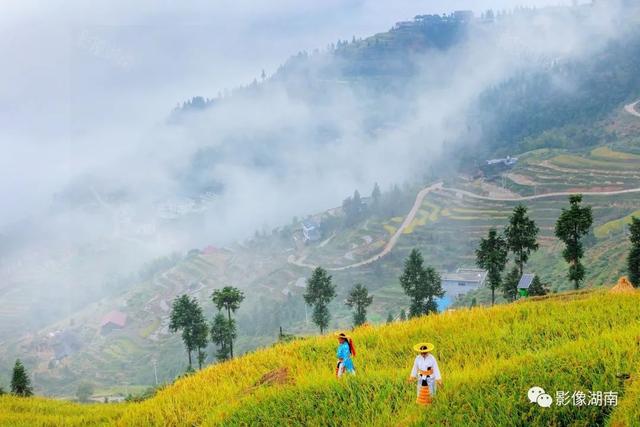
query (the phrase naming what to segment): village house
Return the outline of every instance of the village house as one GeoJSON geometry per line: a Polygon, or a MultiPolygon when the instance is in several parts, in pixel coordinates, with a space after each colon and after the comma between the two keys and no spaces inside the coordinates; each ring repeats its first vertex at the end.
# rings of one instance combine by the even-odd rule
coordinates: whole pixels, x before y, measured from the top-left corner
{"type": "Polygon", "coordinates": [[[104,316],[100,324],[101,334],[105,335],[116,329],[121,329],[125,327],[127,319],[127,315],[119,311],[114,310],[104,316]]]}

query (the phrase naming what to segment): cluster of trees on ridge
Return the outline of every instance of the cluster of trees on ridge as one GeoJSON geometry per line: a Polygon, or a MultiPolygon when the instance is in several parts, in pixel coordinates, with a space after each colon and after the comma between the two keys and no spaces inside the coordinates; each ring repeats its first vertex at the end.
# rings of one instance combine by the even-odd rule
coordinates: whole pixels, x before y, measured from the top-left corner
{"type": "Polygon", "coordinates": [[[192,353],[196,350],[198,363],[201,369],[206,357],[205,350],[210,340],[219,347],[216,356],[218,360],[225,360],[233,357],[233,342],[237,337],[236,323],[230,314],[235,313],[244,299],[244,293],[232,286],[227,286],[219,290],[215,290],[211,295],[211,299],[218,311],[210,326],[207,322],[197,298],[184,294],[176,299],[173,303],[170,316],[169,330],[173,332],[181,331],[182,339],[188,354],[189,370],[192,370],[192,353]],[[227,317],[222,311],[226,311],[227,317]]]}
{"type": "MultiPolygon", "coordinates": [[[[492,294],[492,306],[495,301],[495,289],[502,288],[505,299],[513,302],[518,296],[518,283],[524,272],[524,268],[532,252],[537,251],[539,247],[537,240],[539,229],[533,220],[529,218],[526,206],[519,204],[514,209],[502,234],[498,232],[496,228],[491,228],[486,238],[482,238],[476,253],[476,264],[487,271],[487,282],[492,294]],[[514,266],[503,279],[502,275],[507,265],[509,253],[512,253],[514,266]]],[[[569,208],[563,208],[555,226],[555,235],[566,245],[561,255],[569,265],[568,279],[574,283],[574,289],[579,289],[585,275],[585,269],[581,261],[584,251],[581,239],[586,236],[593,222],[591,206],[582,206],[582,194],[569,196],[569,208]]],[[[528,291],[529,295],[545,295],[549,290],[536,275],[528,291]]]]}

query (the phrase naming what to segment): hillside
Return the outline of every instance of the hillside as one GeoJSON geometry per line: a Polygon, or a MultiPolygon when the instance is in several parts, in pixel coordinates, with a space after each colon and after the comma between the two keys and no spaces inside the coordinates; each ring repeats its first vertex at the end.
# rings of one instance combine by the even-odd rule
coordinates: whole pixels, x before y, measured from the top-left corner
{"type": "Polygon", "coordinates": [[[23,399],[0,396],[0,424],[5,425],[181,425],[263,425],[267,424],[344,425],[590,425],[632,426],[640,415],[638,397],[640,316],[637,310],[640,294],[597,291],[561,294],[553,297],[488,308],[464,309],[379,327],[363,327],[352,332],[359,352],[355,360],[358,372],[356,377],[338,383],[333,375],[335,340],[330,336],[311,338],[256,351],[231,361],[209,367],[166,388],[147,401],[135,404],[81,405],[46,400],[41,398],[23,399]],[[415,386],[405,382],[414,356],[411,349],[414,342],[427,339],[434,342],[445,385],[433,405],[426,410],[415,406],[415,386]],[[555,391],[612,391],[618,394],[618,406],[556,406],[542,408],[528,402],[526,392],[533,385],[541,386],[555,399],[555,391]]]}
{"type": "MultiPolygon", "coordinates": [[[[365,283],[374,298],[368,317],[373,324],[382,324],[389,314],[396,317],[409,304],[398,283],[402,261],[413,247],[421,249],[427,263],[442,272],[475,265],[474,247],[490,226],[502,227],[516,203],[524,202],[541,230],[539,250],[527,266],[555,291],[569,289],[560,244],[553,235],[553,226],[569,192],[606,193],[584,197],[594,211],[594,228],[586,243],[585,263],[589,288],[605,285],[625,273],[626,222],[640,211],[638,194],[621,192],[640,187],[640,119],[623,108],[640,95],[637,66],[640,37],[636,28],[576,56],[543,58],[524,73],[519,67],[480,84],[469,94],[446,91],[444,99],[432,87],[459,87],[442,68],[454,70],[465,88],[485,59],[490,62],[494,39],[520,18],[537,25],[557,14],[570,14],[573,25],[586,25],[591,7],[520,10],[491,19],[469,19],[468,15],[420,16],[365,39],[339,43],[323,52],[295,55],[268,79],[213,102],[195,101],[171,124],[189,134],[235,109],[273,111],[274,92],[307,107],[310,121],[286,117],[286,127],[276,121],[258,130],[233,128],[214,144],[208,134],[195,137],[193,159],[179,175],[186,194],[206,193],[208,202],[168,204],[185,215],[146,219],[166,231],[199,236],[208,243],[151,261],[150,266],[92,263],[116,252],[122,258],[139,251],[139,244],[153,240],[153,235],[136,235],[137,222],[123,224],[118,234],[63,253],[62,259],[36,250],[15,266],[15,271],[0,287],[0,383],[5,384],[15,357],[20,357],[34,375],[35,393],[70,398],[83,380],[96,384],[96,396],[124,397],[156,383],[169,381],[185,372],[186,359],[180,337],[167,331],[169,307],[175,297],[186,292],[202,302],[208,319],[212,319],[211,291],[230,283],[248,294],[238,313],[238,353],[276,342],[278,330],[302,336],[314,333],[302,295],[311,266],[321,265],[331,272],[338,294],[331,306],[331,328],[349,327],[352,316],[342,302],[353,283],[365,283]],[[336,204],[313,207],[298,201],[300,217],[280,221],[274,229],[261,229],[251,238],[219,248],[215,233],[202,231],[207,220],[215,222],[215,209],[198,211],[224,192],[215,171],[225,158],[237,155],[255,170],[281,170],[291,147],[300,159],[312,158],[340,140],[365,141],[352,155],[382,158],[400,151],[422,165],[409,185],[383,187],[385,207],[347,225],[337,204],[350,193],[335,191],[336,204]],[[428,126],[431,114],[415,117],[421,104],[449,106],[449,100],[455,104],[442,120],[452,127],[441,137],[450,154],[430,164],[422,161],[437,158],[429,138],[439,139],[438,125],[428,126]],[[511,169],[479,177],[478,170],[490,157],[516,155],[521,160],[511,169]],[[319,221],[323,239],[303,245],[295,239],[305,218],[319,221]],[[125,327],[102,335],[100,323],[114,309],[128,316],[125,327]],[[334,115],[349,117],[364,132],[352,134],[334,115]],[[355,96],[353,110],[335,110],[350,94],[355,96]],[[416,120],[420,125],[415,133],[400,132],[416,120]],[[382,141],[394,143],[393,149],[376,151],[382,141]],[[423,194],[424,189],[442,180],[443,187],[423,194]],[[91,274],[102,267],[110,272],[106,278],[91,274]],[[75,272],[70,280],[64,273],[75,272]]],[[[76,193],[79,206],[118,220],[114,212],[128,212],[126,193],[83,179],[76,193]]],[[[443,305],[468,306],[474,297],[480,305],[488,302],[488,290],[448,289],[443,305]]],[[[376,175],[358,189],[366,199],[375,181],[408,162],[366,167],[376,175]]],[[[632,27],[637,14],[629,12],[621,28],[632,27]]],[[[528,57],[517,45],[510,45],[507,54],[528,57]]],[[[358,171],[357,161],[349,161],[345,169],[358,171]]],[[[333,168],[334,159],[330,160],[314,169],[333,168]]],[[[211,345],[206,363],[215,362],[211,345]]],[[[315,181],[303,189],[313,194],[315,181]]]]}
{"type": "MultiPolygon", "coordinates": [[[[293,234],[299,225],[290,225],[271,235],[258,236],[245,244],[223,249],[212,248],[176,258],[117,298],[106,298],[20,341],[8,344],[0,356],[4,367],[9,367],[13,357],[22,357],[34,374],[38,392],[72,397],[78,384],[88,377],[98,386],[96,394],[114,396],[138,391],[154,383],[154,359],[160,382],[170,381],[183,372],[186,362],[180,337],[167,331],[169,305],[176,296],[186,292],[204,301],[208,319],[213,316],[213,307],[207,302],[212,290],[226,283],[232,283],[244,290],[248,297],[238,314],[240,336],[237,347],[241,353],[276,341],[278,328],[301,336],[315,332],[305,315],[302,284],[311,271],[308,266],[321,265],[330,270],[338,289],[338,296],[331,306],[333,328],[350,327],[351,315],[342,303],[352,283],[366,283],[375,299],[368,316],[374,324],[382,323],[390,312],[395,316],[408,305],[398,282],[402,261],[413,247],[421,248],[427,263],[442,271],[452,271],[461,266],[473,266],[476,242],[492,226],[502,227],[516,203],[526,203],[533,218],[540,227],[540,249],[532,258],[527,269],[536,272],[555,291],[569,290],[565,264],[560,257],[561,245],[553,235],[553,225],[566,201],[568,192],[603,193],[585,195],[585,202],[593,206],[595,221],[592,235],[587,240],[585,259],[588,286],[595,287],[613,282],[626,271],[625,254],[628,249],[625,225],[631,215],[640,213],[640,200],[637,194],[623,191],[640,188],[640,164],[633,141],[623,136],[615,143],[581,151],[539,150],[523,154],[518,165],[494,179],[469,180],[459,177],[422,194],[421,202],[412,207],[418,189],[406,189],[397,205],[404,209],[396,214],[381,211],[354,225],[343,227],[341,218],[325,213],[324,238],[320,241],[301,246],[294,243],[293,234]],[[100,333],[100,320],[113,309],[121,310],[128,315],[127,327],[104,335],[100,333]],[[60,345],[70,345],[69,353],[58,360],[60,345]],[[407,214],[415,214],[408,223],[407,214]]],[[[448,304],[467,307],[473,297],[482,305],[490,300],[488,289],[447,288],[448,304]]],[[[635,125],[622,115],[618,128],[635,125]]],[[[0,317],[10,322],[11,312],[0,310],[0,317]]]]}

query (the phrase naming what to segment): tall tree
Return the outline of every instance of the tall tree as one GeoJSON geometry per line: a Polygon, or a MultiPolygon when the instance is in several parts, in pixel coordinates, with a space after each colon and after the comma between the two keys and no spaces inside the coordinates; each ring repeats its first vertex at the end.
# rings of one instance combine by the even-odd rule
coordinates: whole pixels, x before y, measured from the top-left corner
{"type": "Polygon", "coordinates": [[[349,197],[343,201],[342,207],[345,215],[345,222],[347,226],[351,226],[358,223],[363,219],[365,211],[365,206],[357,189],[356,191],[355,189],[353,197],[349,197]]]}
{"type": "Polygon", "coordinates": [[[580,285],[584,278],[585,274],[585,270],[580,261],[584,254],[583,246],[581,240],[588,232],[593,222],[592,210],[590,206],[582,206],[582,194],[569,196],[570,208],[563,208],[561,214],[556,223],[555,230],[555,235],[566,244],[562,254],[564,259],[569,265],[568,279],[574,283],[575,289],[579,289],[580,285]]]}
{"type": "Polygon", "coordinates": [[[22,363],[19,359],[17,359],[14,366],[12,374],[11,385],[11,392],[17,396],[28,397],[33,395],[33,392],[30,379],[26,369],[22,363]]]}
{"type": "Polygon", "coordinates": [[[487,270],[487,280],[492,296],[492,306],[495,302],[495,290],[501,287],[501,275],[507,263],[507,244],[504,238],[498,234],[496,228],[490,228],[487,238],[482,238],[476,253],[476,264],[481,268],[487,270]]]}
{"type": "Polygon", "coordinates": [[[308,305],[313,307],[312,321],[320,328],[321,335],[328,326],[330,318],[328,307],[329,302],[336,296],[335,287],[332,283],[332,277],[328,275],[326,270],[321,267],[317,267],[313,272],[311,277],[307,281],[307,288],[304,296],[304,300],[308,305]]]}
{"type": "Polygon", "coordinates": [[[206,340],[203,346],[202,339],[202,329],[206,329],[206,322],[200,306],[195,297],[191,298],[188,295],[184,294],[173,301],[170,317],[169,331],[175,332],[180,330],[183,342],[187,351],[190,371],[192,368],[192,351],[201,349],[206,345],[206,340]]]}
{"type": "Polygon", "coordinates": [[[377,182],[376,182],[372,191],[371,196],[371,201],[372,211],[377,213],[380,207],[380,201],[382,194],[379,186],[377,182]]]}
{"type": "Polygon", "coordinates": [[[632,217],[632,221],[629,228],[630,232],[629,238],[632,246],[628,256],[628,261],[629,279],[635,288],[640,287],[640,218],[632,217]]]}
{"type": "Polygon", "coordinates": [[[403,272],[399,279],[401,285],[406,294],[410,297],[411,301],[409,312],[409,317],[414,317],[437,312],[437,305],[436,298],[444,296],[444,292],[441,285],[441,279],[437,272],[431,267],[423,267],[424,261],[420,251],[414,248],[407,259],[405,260],[403,272]]]}
{"type": "Polygon", "coordinates": [[[236,333],[235,320],[229,321],[221,311],[214,318],[210,333],[212,342],[218,346],[218,350],[215,357],[219,360],[227,360],[231,356],[229,343],[233,341],[236,337],[236,333]]]}
{"type": "MultiPolygon", "coordinates": [[[[241,303],[244,299],[244,294],[237,288],[231,286],[227,286],[220,290],[215,290],[212,295],[212,300],[219,310],[225,309],[227,312],[229,325],[233,324],[232,323],[231,313],[236,311],[240,306],[241,303]]],[[[228,344],[231,358],[233,358],[233,339],[231,339],[228,344]]]]}
{"type": "Polygon", "coordinates": [[[514,253],[515,262],[518,267],[521,278],[524,272],[524,266],[528,260],[531,253],[535,251],[539,248],[537,241],[537,237],[539,230],[534,221],[528,217],[526,207],[520,204],[514,208],[513,212],[509,219],[509,223],[504,232],[507,243],[508,249],[514,253]]]}
{"type": "Polygon", "coordinates": [[[518,286],[521,276],[518,266],[514,266],[506,276],[503,281],[502,286],[503,294],[505,298],[509,301],[515,301],[518,295],[518,286]]]}
{"type": "Polygon", "coordinates": [[[369,296],[368,289],[361,284],[356,284],[354,288],[350,292],[345,304],[351,308],[355,308],[353,318],[354,322],[354,326],[360,326],[366,322],[366,317],[367,309],[371,304],[373,300],[373,296],[369,296]]]}
{"type": "Polygon", "coordinates": [[[393,322],[394,320],[393,314],[390,312],[389,311],[387,318],[386,323],[389,324],[393,322]]]}

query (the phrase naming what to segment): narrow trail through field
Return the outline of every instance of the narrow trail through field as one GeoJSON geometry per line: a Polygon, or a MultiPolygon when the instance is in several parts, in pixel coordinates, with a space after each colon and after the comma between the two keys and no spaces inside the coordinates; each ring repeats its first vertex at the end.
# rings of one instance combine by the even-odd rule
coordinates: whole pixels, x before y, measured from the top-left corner
{"type": "MultiPolygon", "coordinates": [[[[453,188],[445,188],[442,182],[438,182],[421,190],[417,195],[414,204],[402,223],[387,243],[381,252],[365,260],[345,266],[340,267],[326,268],[329,271],[342,271],[367,265],[379,260],[392,251],[405,229],[411,224],[419,210],[427,194],[434,191],[449,192],[453,193],[458,196],[465,196],[476,199],[491,201],[520,201],[537,200],[547,198],[569,196],[577,192],[558,192],[535,195],[531,196],[509,197],[499,197],[483,196],[464,190],[453,188]]],[[[640,193],[640,188],[600,192],[578,192],[585,196],[607,196],[640,193]]],[[[306,255],[297,260],[294,255],[290,255],[287,260],[290,264],[314,270],[318,266],[304,262],[306,255]]]]}

